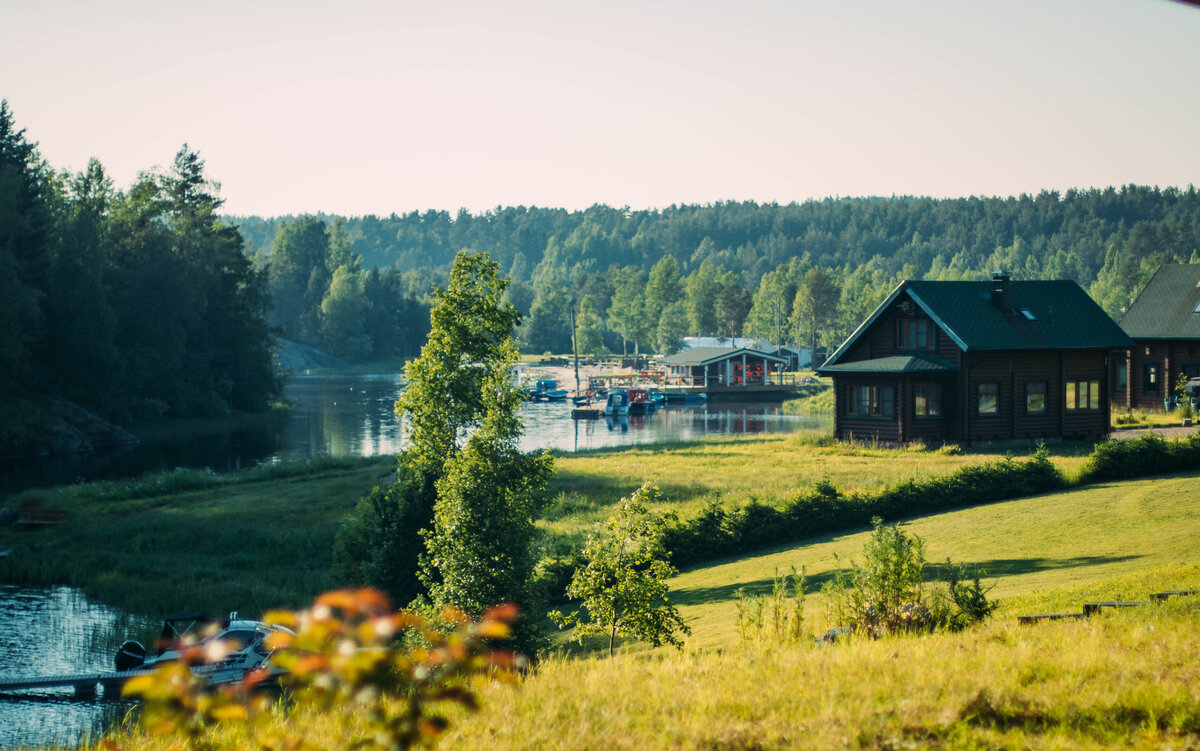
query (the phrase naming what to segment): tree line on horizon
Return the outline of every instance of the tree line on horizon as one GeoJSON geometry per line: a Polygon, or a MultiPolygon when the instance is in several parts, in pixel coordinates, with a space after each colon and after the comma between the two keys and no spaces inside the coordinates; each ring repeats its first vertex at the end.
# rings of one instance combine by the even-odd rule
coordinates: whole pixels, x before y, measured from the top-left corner
{"type": "Polygon", "coordinates": [[[6,101],[0,100],[0,396],[4,405],[0,419],[10,424],[37,411],[21,404],[29,400],[64,399],[120,421],[252,411],[266,407],[282,387],[272,355],[273,334],[265,318],[271,304],[265,274],[254,266],[237,228],[218,217],[217,185],[204,174],[204,161],[184,143],[169,169],[143,172],[127,191],[118,190],[95,158],[79,174],[53,170],[17,126],[6,101]]]}
{"type": "MultiPolygon", "coordinates": [[[[296,313],[291,306],[302,297],[299,284],[275,284],[279,268],[295,266],[289,245],[300,232],[326,227],[336,256],[354,259],[341,282],[362,294],[366,311],[386,285],[394,299],[427,307],[432,286],[444,283],[455,253],[462,248],[487,252],[513,281],[505,296],[524,315],[518,339],[523,353],[570,352],[573,311],[580,353],[674,352],[684,336],[752,336],[776,342],[837,346],[902,279],[981,280],[1002,268],[1018,279],[1068,279],[1076,281],[1116,319],[1163,262],[1200,262],[1200,195],[1192,185],[1185,189],[1129,186],[1055,192],[1006,198],[844,198],[788,204],[731,202],[636,211],[599,205],[580,211],[532,207],[502,207],[483,213],[431,211],[375,216],[231,217],[272,275],[276,323],[310,343],[321,345],[317,322],[322,296],[312,289],[296,313]]],[[[424,329],[413,325],[382,347],[402,356],[419,345],[424,329]]],[[[378,352],[379,333],[365,337],[359,352],[378,352]]],[[[326,262],[319,281],[332,280],[332,265],[326,262]]],[[[355,326],[361,332],[377,330],[378,321],[355,326]]]]}

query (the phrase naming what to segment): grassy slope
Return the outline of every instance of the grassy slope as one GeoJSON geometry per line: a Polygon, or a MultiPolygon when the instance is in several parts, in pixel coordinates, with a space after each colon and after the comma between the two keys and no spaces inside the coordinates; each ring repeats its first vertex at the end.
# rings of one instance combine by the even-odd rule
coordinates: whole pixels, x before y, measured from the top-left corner
{"type": "MultiPolygon", "coordinates": [[[[803,433],[787,436],[741,437],[682,444],[663,444],[609,451],[589,452],[558,457],[552,490],[558,497],[542,523],[546,529],[561,534],[579,533],[580,528],[606,519],[613,503],[648,480],[658,484],[668,503],[659,511],[674,510],[686,516],[696,513],[707,500],[719,499],[742,502],[754,496],[766,504],[783,499],[826,478],[840,489],[873,489],[910,479],[948,474],[965,465],[984,463],[998,458],[1003,452],[973,452],[956,455],[924,450],[900,450],[836,444],[826,435],[803,433]]],[[[1056,465],[1070,476],[1078,472],[1091,445],[1065,444],[1051,447],[1056,465]]]]}
{"type": "MultiPolygon", "coordinates": [[[[989,563],[1003,611],[981,628],[964,633],[851,641],[837,646],[740,644],[736,638],[731,593],[738,586],[762,587],[777,566],[808,564],[814,585],[835,551],[855,555],[867,536],[861,532],[685,572],[672,583],[696,632],[685,652],[634,650],[612,659],[549,659],[518,689],[487,687],[480,715],[458,716],[440,748],[537,749],[758,749],[827,748],[1068,749],[1198,747],[1200,733],[1200,598],[1176,599],[1164,606],[1109,612],[1087,621],[1016,626],[1015,613],[1072,608],[1092,599],[1143,598],[1151,591],[1200,585],[1200,494],[1191,492],[1200,472],[1030,498],[914,520],[908,527],[927,538],[930,556],[989,563]]],[[[322,747],[339,747],[353,731],[303,715],[286,720],[289,730],[322,747]]],[[[213,747],[249,749],[255,745],[236,729],[218,734],[213,747]]],[[[122,748],[169,748],[165,739],[117,738],[122,748]]],[[[820,597],[811,597],[809,618],[819,621],[820,597]]]]}
{"type": "Polygon", "coordinates": [[[358,498],[394,465],[388,460],[319,464],[292,477],[276,478],[271,472],[192,479],[193,474],[161,476],[162,494],[145,487],[146,483],[82,485],[21,495],[43,505],[66,508],[70,516],[56,527],[32,531],[0,530],[0,545],[12,547],[15,553],[0,562],[0,576],[11,582],[41,584],[58,583],[78,586],[99,600],[146,614],[193,610],[215,612],[238,610],[250,614],[278,606],[297,607],[310,603],[315,594],[330,588],[329,567],[331,547],[337,524],[358,498]],[[171,489],[199,484],[196,489],[171,489]]]}
{"type": "MultiPolygon", "coordinates": [[[[736,639],[733,593],[740,586],[765,591],[776,568],[807,565],[811,589],[828,575],[834,553],[856,556],[867,536],[866,531],[685,572],[673,581],[674,596],[694,630],[686,653],[635,650],[616,659],[550,660],[517,693],[494,693],[483,714],[456,727],[446,747],[531,748],[690,748],[703,749],[868,748],[1013,748],[1196,747],[1200,733],[1200,602],[1179,599],[1167,607],[1135,609],[1090,620],[1018,627],[1015,614],[1079,609],[1081,602],[1099,599],[1145,599],[1150,591],[1200,586],[1200,494],[1193,491],[1200,472],[1030,498],[918,519],[906,526],[926,539],[931,560],[947,556],[984,565],[997,583],[993,595],[1001,598],[1001,613],[982,628],[968,633],[896,638],[825,648],[808,645],[747,648],[736,639]]],[[[809,597],[808,615],[815,630],[823,629],[820,596],[809,597]]]]}
{"type": "MultiPolygon", "coordinates": [[[[24,493],[15,501],[67,508],[69,519],[58,527],[29,532],[0,528],[0,547],[11,547],[15,553],[0,561],[0,581],[35,584],[65,583],[77,586],[101,601],[151,616],[174,610],[261,612],[268,608],[300,606],[331,585],[328,572],[333,541],[340,521],[393,464],[389,457],[366,462],[319,463],[313,469],[282,467],[230,476],[193,472],[173,473],[128,484],[93,484],[24,493]]],[[[689,516],[712,498],[778,500],[825,477],[841,487],[875,487],[909,478],[947,473],[963,465],[991,460],[996,454],[949,455],[925,451],[902,451],[833,445],[826,437],[798,436],[723,439],[559,456],[551,490],[557,499],[540,525],[546,534],[568,545],[580,544],[588,529],[608,516],[612,505],[646,480],[656,481],[667,494],[668,508],[689,516]]],[[[1084,448],[1066,445],[1054,460],[1069,473],[1081,466],[1084,448]]]]}
{"type": "MultiPolygon", "coordinates": [[[[991,595],[1000,598],[1005,618],[1022,609],[1078,609],[1078,602],[1042,593],[1083,588],[1146,570],[1200,562],[1200,493],[1196,489],[1200,472],[1091,486],[1077,490],[1028,498],[919,518],[904,527],[925,539],[927,557],[932,563],[951,559],[979,566],[996,586],[991,595]]],[[[774,572],[796,567],[808,569],[808,591],[814,594],[836,566],[834,554],[846,559],[858,556],[869,534],[865,532],[821,538],[802,545],[685,571],[672,582],[673,597],[694,629],[692,644],[697,647],[729,646],[734,638],[734,592],[741,586],[752,592],[768,592],[774,572]]],[[[1106,598],[1144,599],[1147,592],[1096,592],[1106,598]]],[[[821,597],[809,599],[809,610],[815,621],[820,619],[821,597]]],[[[1170,588],[1178,582],[1163,582],[1163,588],[1170,588]]]]}

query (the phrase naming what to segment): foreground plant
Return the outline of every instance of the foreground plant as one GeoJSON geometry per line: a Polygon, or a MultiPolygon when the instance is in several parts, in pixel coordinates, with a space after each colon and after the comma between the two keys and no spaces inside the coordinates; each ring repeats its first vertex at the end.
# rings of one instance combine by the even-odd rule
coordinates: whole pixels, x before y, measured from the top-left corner
{"type": "Polygon", "coordinates": [[[270,722],[274,713],[288,711],[261,689],[275,682],[287,691],[296,709],[312,709],[332,717],[344,731],[335,747],[406,749],[435,740],[450,723],[443,711],[453,706],[477,710],[475,688],[480,679],[511,680],[520,661],[510,653],[487,650],[487,641],[507,638],[518,610],[512,606],[493,607],[476,623],[454,609],[442,612],[439,623],[409,611],[392,612],[388,600],[374,589],[329,592],[319,597],[312,609],[296,613],[280,611],[267,614],[265,621],[281,628],[264,641],[273,654],[265,667],[252,672],[236,684],[210,690],[187,666],[220,661],[227,650],[218,641],[184,647],[181,662],[167,664],[126,684],[124,695],[143,698],[142,724],[151,734],[172,736],[191,749],[209,749],[209,729],[221,724],[244,724],[258,747],[269,749],[317,749],[312,738],[289,735],[287,722],[270,722]]]}

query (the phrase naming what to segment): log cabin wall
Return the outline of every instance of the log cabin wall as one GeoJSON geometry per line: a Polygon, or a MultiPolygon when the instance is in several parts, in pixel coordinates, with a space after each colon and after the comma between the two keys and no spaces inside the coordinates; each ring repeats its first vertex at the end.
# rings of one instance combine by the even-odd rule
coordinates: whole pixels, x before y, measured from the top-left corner
{"type": "Polygon", "coordinates": [[[1123,408],[1128,407],[1150,411],[1163,411],[1164,399],[1173,393],[1174,386],[1181,373],[1200,376],[1200,342],[1161,340],[1135,340],[1135,346],[1130,352],[1128,376],[1128,393],[1113,390],[1114,407],[1123,408]],[[1150,371],[1151,367],[1156,368],[1152,381],[1150,371]]]}

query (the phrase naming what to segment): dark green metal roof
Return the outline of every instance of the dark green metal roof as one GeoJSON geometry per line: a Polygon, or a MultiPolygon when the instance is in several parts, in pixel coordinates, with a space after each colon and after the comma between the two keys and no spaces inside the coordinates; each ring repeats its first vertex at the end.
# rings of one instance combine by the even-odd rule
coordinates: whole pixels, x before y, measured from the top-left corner
{"type": "Polygon", "coordinates": [[[827,365],[820,368],[821,373],[904,373],[927,374],[946,374],[955,372],[956,368],[952,364],[928,355],[914,354],[912,355],[899,355],[834,365],[827,365]]]}
{"type": "Polygon", "coordinates": [[[820,372],[834,366],[872,326],[876,320],[902,296],[910,297],[963,351],[1003,350],[1116,349],[1126,349],[1134,344],[1129,337],[1074,281],[1009,281],[1010,313],[992,302],[993,281],[904,281],[831,356],[820,372]]]}
{"type": "Polygon", "coordinates": [[[663,358],[663,363],[677,365],[696,365],[709,364],[745,354],[752,357],[761,358],[783,363],[787,363],[787,358],[744,347],[740,348],[728,348],[714,347],[712,348],[700,348],[685,350],[663,358]]]}
{"type": "Polygon", "coordinates": [[[1158,270],[1123,317],[1120,325],[1129,336],[1136,339],[1200,339],[1200,314],[1195,311],[1200,302],[1200,264],[1166,264],[1158,270]]]}

